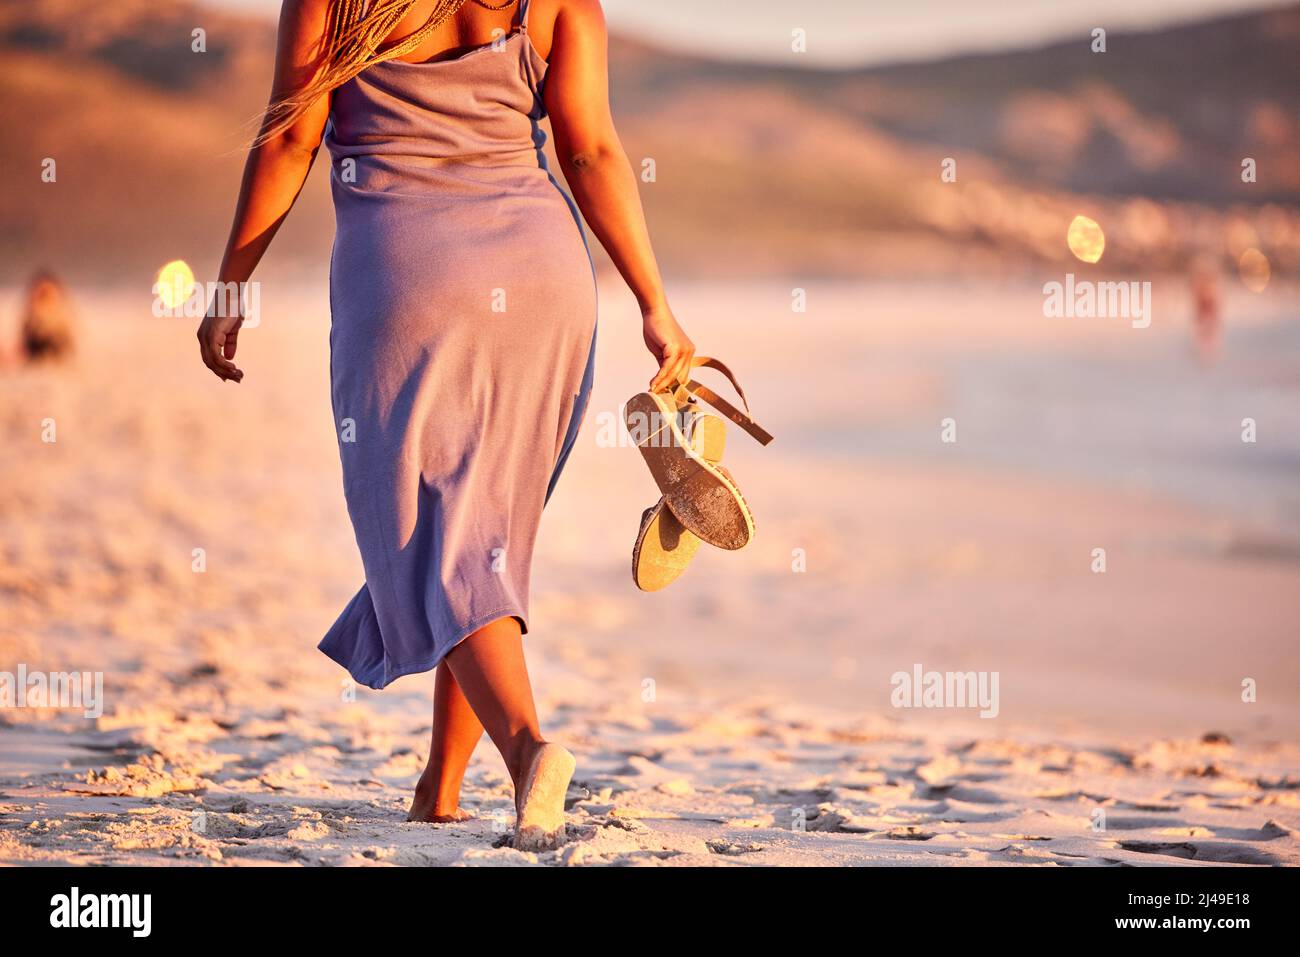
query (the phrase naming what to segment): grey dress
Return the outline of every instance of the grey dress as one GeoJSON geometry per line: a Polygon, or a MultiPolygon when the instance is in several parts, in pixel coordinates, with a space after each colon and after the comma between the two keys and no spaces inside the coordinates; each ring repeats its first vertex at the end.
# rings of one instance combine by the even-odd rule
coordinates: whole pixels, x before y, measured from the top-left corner
{"type": "Polygon", "coordinates": [[[515,28],[497,41],[444,61],[378,63],[335,91],[326,135],[337,224],[331,267],[331,385],[347,505],[362,557],[366,581],[318,646],[362,684],[378,689],[405,674],[430,670],[460,641],[490,621],[514,615],[527,632],[530,567],[541,512],[574,442],[592,386],[596,317],[594,270],[577,210],[549,172],[543,154],[541,86],[548,66],[527,37],[527,0],[522,0],[515,28]]]}

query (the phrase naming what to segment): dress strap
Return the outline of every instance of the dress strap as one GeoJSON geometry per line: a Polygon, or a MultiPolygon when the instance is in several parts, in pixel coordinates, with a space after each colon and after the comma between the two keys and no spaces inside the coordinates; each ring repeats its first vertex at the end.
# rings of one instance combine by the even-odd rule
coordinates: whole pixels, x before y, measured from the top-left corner
{"type": "Polygon", "coordinates": [[[519,18],[518,29],[522,32],[527,32],[527,24],[530,5],[530,0],[519,0],[519,18]]]}

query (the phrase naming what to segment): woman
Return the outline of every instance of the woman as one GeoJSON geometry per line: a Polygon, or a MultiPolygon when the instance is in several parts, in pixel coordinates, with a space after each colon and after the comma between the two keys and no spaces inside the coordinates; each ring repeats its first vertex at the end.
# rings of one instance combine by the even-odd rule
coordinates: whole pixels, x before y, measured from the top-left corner
{"type": "MultiPolygon", "coordinates": [[[[219,280],[247,282],[299,192],[323,140],[329,149],[337,228],[331,268],[331,384],[347,500],[367,580],[319,646],[366,686],[381,688],[399,676],[436,669],[430,754],[407,819],[440,822],[462,820],[457,798],[467,763],[484,729],[500,751],[515,787],[517,848],[552,848],[564,837],[563,804],[574,758],[540,733],[523,652],[531,555],[540,514],[575,439],[591,387],[596,308],[594,274],[578,214],[547,169],[540,120],[549,114],[559,163],[579,209],[641,304],[645,342],[659,366],[652,390],[686,379],[694,349],[669,308],[642,214],[634,174],[615,132],[608,106],[605,26],[599,0],[284,0],[270,107],[250,154],[219,280]]],[[[197,332],[204,362],[219,378],[239,383],[244,374],[234,363],[240,319],[209,313],[197,332]]]]}

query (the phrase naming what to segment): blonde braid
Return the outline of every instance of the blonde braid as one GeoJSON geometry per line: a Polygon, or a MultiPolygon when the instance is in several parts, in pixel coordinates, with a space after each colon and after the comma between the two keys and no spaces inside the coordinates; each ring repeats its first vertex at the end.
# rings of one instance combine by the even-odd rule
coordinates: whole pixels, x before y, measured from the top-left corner
{"type": "MultiPolygon", "coordinates": [[[[321,64],[314,78],[301,89],[284,95],[269,106],[264,116],[262,131],[254,141],[254,146],[274,137],[289,127],[315,102],[376,63],[399,57],[417,48],[439,27],[458,11],[469,0],[436,0],[429,18],[423,26],[381,53],[376,52],[384,40],[406,16],[418,0],[330,0],[325,32],[321,40],[321,64]]],[[[483,0],[472,1],[488,10],[503,10],[516,4],[519,0],[505,0],[496,4],[483,0]]]]}

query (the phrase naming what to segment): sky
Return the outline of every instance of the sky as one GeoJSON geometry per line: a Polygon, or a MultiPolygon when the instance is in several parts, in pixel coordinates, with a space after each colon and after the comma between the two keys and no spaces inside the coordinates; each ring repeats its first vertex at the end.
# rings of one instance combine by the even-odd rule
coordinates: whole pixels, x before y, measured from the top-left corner
{"type": "MultiPolygon", "coordinates": [[[[1152,28],[1209,17],[1287,5],[1295,0],[603,0],[610,28],[670,46],[716,57],[791,62],[791,35],[796,28],[806,31],[808,52],[806,65],[865,65],[970,52],[1012,49],[1087,34],[1096,26],[1112,31],[1152,28]]],[[[275,14],[280,0],[204,0],[213,6],[275,14]]]]}

